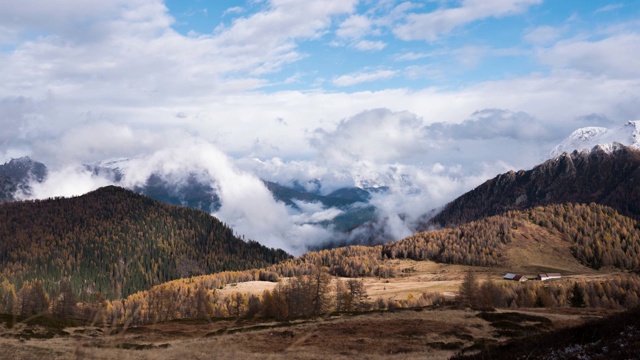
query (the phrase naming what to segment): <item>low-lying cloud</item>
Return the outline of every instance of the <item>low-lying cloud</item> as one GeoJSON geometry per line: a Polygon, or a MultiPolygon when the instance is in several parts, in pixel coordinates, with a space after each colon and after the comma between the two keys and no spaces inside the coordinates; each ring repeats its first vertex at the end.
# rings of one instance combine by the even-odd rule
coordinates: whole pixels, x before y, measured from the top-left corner
{"type": "Polygon", "coordinates": [[[400,239],[413,233],[422,222],[451,200],[496,175],[512,169],[529,168],[544,160],[549,150],[563,139],[531,114],[500,109],[488,109],[477,111],[460,123],[428,122],[416,114],[406,111],[395,112],[383,107],[361,112],[338,122],[332,130],[320,128],[309,132],[307,139],[314,153],[306,159],[263,158],[248,156],[232,157],[208,140],[182,132],[168,131],[151,132],[109,122],[92,124],[120,139],[113,144],[82,138],[95,133],[82,126],[71,132],[38,145],[53,150],[57,141],[64,143],[58,150],[61,154],[77,152],[78,157],[67,157],[76,162],[50,168],[46,182],[32,184],[31,198],[80,195],[99,187],[114,183],[131,189],[143,187],[151,175],[158,175],[165,181],[182,187],[190,175],[214,188],[221,205],[213,214],[232,227],[238,234],[271,247],[279,247],[296,254],[326,245],[359,242],[371,243],[400,239]],[[372,194],[368,205],[373,206],[377,221],[345,233],[332,228],[331,221],[344,214],[349,209],[325,206],[318,202],[293,201],[296,206],[289,206],[275,199],[262,180],[273,181],[285,186],[302,188],[311,193],[326,195],[341,188],[358,187],[366,189],[372,194]],[[97,174],[81,164],[81,159],[93,159],[105,155],[132,154],[125,159],[113,159],[102,162],[100,166],[112,169],[97,174]],[[122,174],[121,179],[116,178],[116,169],[122,174]],[[82,150],[96,148],[95,153],[82,150]]]}

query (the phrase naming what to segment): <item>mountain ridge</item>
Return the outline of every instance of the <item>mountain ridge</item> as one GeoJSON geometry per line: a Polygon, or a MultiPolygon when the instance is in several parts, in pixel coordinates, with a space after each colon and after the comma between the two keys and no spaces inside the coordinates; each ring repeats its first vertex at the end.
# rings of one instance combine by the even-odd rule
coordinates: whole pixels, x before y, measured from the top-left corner
{"type": "Polygon", "coordinates": [[[549,157],[553,158],[558,156],[565,152],[570,153],[575,150],[582,151],[589,151],[594,147],[600,145],[606,149],[616,143],[631,147],[640,150],[640,119],[633,121],[629,121],[620,127],[612,129],[604,127],[585,127],[577,129],[559,144],[550,151],[549,157]]]}
{"type": "Polygon", "coordinates": [[[638,219],[640,216],[640,151],[621,144],[608,148],[600,145],[596,146],[589,152],[579,151],[564,153],[529,170],[511,171],[498,175],[447,204],[444,209],[431,219],[420,224],[419,229],[424,230],[432,226],[454,226],[484,217],[503,213],[510,210],[520,210],[540,205],[566,203],[596,203],[609,206],[623,214],[638,219]]]}

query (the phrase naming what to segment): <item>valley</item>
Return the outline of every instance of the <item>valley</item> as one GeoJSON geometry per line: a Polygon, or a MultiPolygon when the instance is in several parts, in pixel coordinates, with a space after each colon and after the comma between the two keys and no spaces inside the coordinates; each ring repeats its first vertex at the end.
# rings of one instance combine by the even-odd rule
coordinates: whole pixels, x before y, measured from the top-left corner
{"type": "MultiPolygon", "coordinates": [[[[496,346],[524,336],[529,337],[585,324],[621,312],[621,308],[526,307],[485,312],[456,306],[453,299],[470,268],[481,282],[489,279],[499,284],[506,269],[442,264],[427,261],[388,260],[401,275],[390,279],[362,277],[369,299],[391,303],[419,297],[421,293],[443,294],[443,301],[436,305],[416,305],[368,311],[331,313],[314,316],[277,321],[260,317],[235,319],[231,318],[185,319],[159,322],[136,326],[90,322],[54,320],[39,322],[38,317],[18,321],[9,328],[6,316],[0,328],[0,357],[11,355],[12,359],[151,359],[217,358],[258,359],[345,359],[357,356],[372,359],[409,359],[417,357],[447,359],[456,354],[472,354],[489,346],[496,346]]],[[[568,278],[584,281],[604,280],[612,276],[626,276],[622,272],[586,271],[573,262],[553,265],[575,272],[568,278]]],[[[222,296],[236,292],[260,294],[277,286],[272,282],[250,281],[230,284],[219,291],[222,296]]]]}

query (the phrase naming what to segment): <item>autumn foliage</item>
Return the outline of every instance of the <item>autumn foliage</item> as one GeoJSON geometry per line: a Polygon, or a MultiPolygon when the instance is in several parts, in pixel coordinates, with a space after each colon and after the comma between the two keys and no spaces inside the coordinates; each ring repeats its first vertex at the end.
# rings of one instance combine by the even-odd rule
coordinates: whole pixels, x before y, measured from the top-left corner
{"type": "Polygon", "coordinates": [[[228,270],[238,270],[264,267],[289,258],[285,252],[265,247],[256,242],[238,239],[230,228],[206,213],[188,208],[166,205],[117,187],[105,187],[83,196],[67,199],[54,199],[0,204],[0,275],[19,287],[25,281],[39,279],[48,291],[53,291],[61,280],[68,279],[77,295],[85,299],[98,292],[109,298],[118,298],[174,279],[228,270]]]}

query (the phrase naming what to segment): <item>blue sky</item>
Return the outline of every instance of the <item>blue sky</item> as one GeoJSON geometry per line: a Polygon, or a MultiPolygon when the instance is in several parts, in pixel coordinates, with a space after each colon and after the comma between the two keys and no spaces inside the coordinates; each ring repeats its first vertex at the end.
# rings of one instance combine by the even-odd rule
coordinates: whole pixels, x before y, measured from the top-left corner
{"type": "MultiPolygon", "coordinates": [[[[368,2],[364,1],[356,5],[353,12],[336,16],[323,32],[310,39],[303,39],[296,44],[303,58],[266,77],[270,83],[261,90],[272,91],[289,89],[304,90],[319,88],[334,91],[380,90],[386,88],[407,88],[415,90],[430,86],[453,88],[489,80],[495,80],[526,75],[534,72],[547,74],[554,68],[534,60],[537,50],[562,40],[579,37],[594,40],[601,38],[608,27],[623,23],[634,23],[639,17],[640,3],[632,1],[616,2],[568,0],[564,1],[528,1],[512,2],[514,9],[498,9],[494,12],[473,16],[437,30],[432,34],[420,34],[421,28],[414,24],[415,35],[402,35],[397,28],[408,24],[407,17],[425,15],[439,11],[443,12],[463,9],[471,1],[427,1],[411,3],[402,1],[368,2]],[[367,74],[379,79],[356,83],[357,78],[347,81],[332,81],[342,76],[367,74]],[[391,19],[393,10],[403,6],[408,9],[403,15],[391,19]]],[[[268,10],[272,5],[267,2],[226,1],[222,2],[190,1],[167,1],[166,6],[175,20],[172,28],[186,36],[207,35],[231,26],[239,18],[247,18],[268,10]]]]}
{"type": "Polygon", "coordinates": [[[266,194],[262,206],[241,196],[244,192],[268,194],[257,178],[286,183],[321,180],[323,193],[343,186],[388,185],[393,191],[377,205],[396,222],[397,235],[411,231],[405,222],[441,205],[505,170],[529,168],[547,159],[550,151],[576,129],[587,126],[617,128],[640,115],[640,1],[551,0],[429,0],[425,1],[313,0],[184,1],[143,0],[41,0],[19,1],[0,0],[0,162],[26,154],[50,166],[52,178],[39,188],[38,197],[81,194],[107,182],[90,176],[78,164],[121,158],[145,159],[128,181],[134,184],[152,172],[188,171],[204,165],[230,188],[223,191],[225,220],[253,238],[268,233],[274,238],[298,238],[306,229],[293,217],[280,224],[271,215],[287,213],[266,194]],[[216,164],[202,160],[202,154],[210,154],[216,164]]]}

